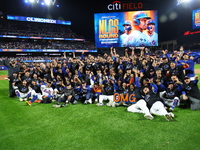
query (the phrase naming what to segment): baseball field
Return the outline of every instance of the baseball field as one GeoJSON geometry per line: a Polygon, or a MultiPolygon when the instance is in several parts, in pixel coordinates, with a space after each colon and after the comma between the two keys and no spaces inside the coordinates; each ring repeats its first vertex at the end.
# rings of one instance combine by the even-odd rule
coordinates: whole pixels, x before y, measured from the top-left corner
{"type": "MultiPolygon", "coordinates": [[[[155,150],[159,149],[166,150],[199,150],[200,148],[199,140],[200,136],[200,110],[196,111],[191,111],[190,109],[176,108],[174,112],[175,116],[174,120],[171,122],[166,121],[163,116],[155,116],[154,120],[148,120],[143,117],[143,114],[136,114],[128,112],[126,107],[118,107],[114,108],[105,106],[99,107],[94,104],[84,105],[80,103],[75,105],[67,105],[67,107],[57,108],[52,107],[53,103],[49,104],[41,104],[35,103],[31,106],[27,106],[25,102],[20,102],[15,98],[8,98],[8,81],[6,80],[0,80],[0,150],[155,150]]],[[[0,76],[4,79],[3,75],[7,75],[7,71],[0,71],[0,76]]],[[[195,68],[199,70],[200,69],[200,65],[196,65],[195,68]]],[[[195,72],[199,74],[200,72],[195,72]]]]}

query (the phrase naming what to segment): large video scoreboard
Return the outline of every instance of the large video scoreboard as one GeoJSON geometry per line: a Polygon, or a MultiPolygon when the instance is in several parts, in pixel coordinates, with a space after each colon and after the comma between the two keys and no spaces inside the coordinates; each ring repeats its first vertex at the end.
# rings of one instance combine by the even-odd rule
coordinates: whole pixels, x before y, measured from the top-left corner
{"type": "Polygon", "coordinates": [[[158,26],[157,11],[155,10],[146,10],[144,11],[137,11],[119,12],[99,13],[94,14],[94,16],[95,44],[97,48],[104,48],[113,46],[114,47],[123,47],[144,46],[158,46],[158,26]],[[145,37],[146,34],[150,28],[146,24],[146,28],[141,31],[141,35],[138,31],[138,33],[136,33],[135,29],[142,26],[142,22],[138,21],[143,17],[145,17],[148,19],[145,21],[152,21],[154,25],[154,31],[156,36],[154,37],[145,37]],[[123,25],[127,23],[130,25],[129,34],[126,35],[124,31],[125,27],[126,26],[123,25]],[[150,42],[147,39],[150,38],[154,38],[154,40],[150,42]],[[138,36],[133,36],[134,33],[138,34],[138,36]],[[127,40],[127,45],[126,43],[127,40]]]}

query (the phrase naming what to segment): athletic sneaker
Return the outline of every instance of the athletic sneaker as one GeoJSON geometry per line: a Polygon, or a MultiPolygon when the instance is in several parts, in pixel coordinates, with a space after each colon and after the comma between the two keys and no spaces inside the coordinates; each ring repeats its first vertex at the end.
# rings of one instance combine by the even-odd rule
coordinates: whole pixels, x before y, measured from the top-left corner
{"type": "Polygon", "coordinates": [[[101,103],[98,103],[95,105],[99,106],[103,106],[105,104],[101,103]]]}
{"type": "Polygon", "coordinates": [[[169,113],[173,119],[175,116],[172,112],[169,113]]]}
{"type": "Polygon", "coordinates": [[[113,102],[112,105],[112,107],[117,107],[121,104],[119,103],[113,102]]]}
{"type": "Polygon", "coordinates": [[[145,114],[144,116],[146,119],[153,120],[155,118],[150,114],[145,114]]]}
{"type": "Polygon", "coordinates": [[[170,107],[169,110],[171,112],[175,111],[174,110],[174,108],[170,107]]]}
{"type": "Polygon", "coordinates": [[[88,104],[88,100],[84,100],[86,101],[83,103],[87,105],[88,104]]]}
{"type": "Polygon", "coordinates": [[[169,113],[165,115],[166,120],[169,121],[173,121],[172,117],[170,113],[169,113]]]}
{"type": "Polygon", "coordinates": [[[95,99],[95,103],[98,103],[98,99],[95,99]]]}
{"type": "Polygon", "coordinates": [[[39,103],[43,100],[36,100],[33,102],[38,103],[39,103]]]}
{"type": "Polygon", "coordinates": [[[65,107],[66,105],[66,103],[62,104],[62,107],[65,107]]]}
{"type": "Polygon", "coordinates": [[[92,103],[92,99],[89,99],[88,101],[91,105],[92,103]]]}
{"type": "Polygon", "coordinates": [[[58,101],[54,99],[53,98],[52,102],[58,101]]]}
{"type": "Polygon", "coordinates": [[[30,101],[26,101],[26,102],[30,107],[32,104],[32,102],[30,101]]]}
{"type": "Polygon", "coordinates": [[[71,104],[77,104],[78,103],[75,99],[74,102],[71,104]]]}
{"type": "Polygon", "coordinates": [[[108,106],[112,106],[113,102],[114,101],[109,101],[106,105],[108,106]]]}
{"type": "Polygon", "coordinates": [[[60,104],[56,104],[52,106],[55,108],[60,108],[62,106],[60,104]]]}

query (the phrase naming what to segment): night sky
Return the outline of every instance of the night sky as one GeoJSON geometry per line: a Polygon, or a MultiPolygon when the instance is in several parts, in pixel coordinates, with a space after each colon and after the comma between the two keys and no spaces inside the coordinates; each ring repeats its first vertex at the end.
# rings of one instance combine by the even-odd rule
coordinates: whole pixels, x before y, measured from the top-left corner
{"type": "MultiPolygon", "coordinates": [[[[25,4],[23,0],[5,0],[0,2],[0,11],[5,15],[9,14],[10,15],[17,15],[26,16],[41,17],[57,19],[62,20],[69,20],[73,22],[71,27],[73,31],[80,35],[82,35],[87,39],[94,41],[94,13],[110,12],[106,8],[106,6],[115,0],[89,0],[85,1],[77,0],[57,0],[56,2],[61,7],[52,6],[54,7],[45,7],[38,4],[33,6],[25,4]]],[[[145,10],[158,10],[158,14],[159,24],[158,26],[159,30],[159,41],[162,41],[175,39],[180,36],[184,33],[184,31],[192,30],[192,20],[191,22],[192,10],[195,9],[200,8],[200,0],[193,0],[193,2],[186,4],[176,5],[178,0],[143,0],[139,1],[134,1],[135,2],[140,2],[144,3],[145,10]]],[[[123,2],[133,3],[133,1],[125,0],[120,0],[123,2]]],[[[134,11],[132,10],[126,10],[129,11],[134,11]]]]}

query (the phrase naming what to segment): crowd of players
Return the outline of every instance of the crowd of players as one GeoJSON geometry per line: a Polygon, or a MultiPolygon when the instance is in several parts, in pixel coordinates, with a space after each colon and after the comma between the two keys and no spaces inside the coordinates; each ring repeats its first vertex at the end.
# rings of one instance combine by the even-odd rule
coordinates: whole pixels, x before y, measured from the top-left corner
{"type": "Polygon", "coordinates": [[[174,116],[173,112],[176,107],[190,108],[192,110],[196,110],[200,109],[200,94],[198,86],[198,76],[195,75],[194,69],[195,61],[200,57],[198,54],[190,56],[181,49],[178,51],[174,51],[173,54],[169,55],[167,50],[163,50],[161,55],[150,54],[146,48],[141,48],[139,54],[135,54],[135,48],[132,48],[132,52],[130,56],[127,49],[125,49],[125,55],[122,56],[116,53],[116,49],[111,47],[110,54],[105,53],[103,56],[99,55],[98,56],[88,55],[87,57],[82,53],[81,57],[76,57],[74,52],[72,57],[66,56],[66,52],[63,57],[57,59],[53,59],[49,61],[41,60],[31,60],[27,61],[13,60],[7,61],[3,60],[4,65],[8,68],[9,91],[11,97],[16,96],[18,97],[20,101],[26,101],[27,105],[31,105],[35,102],[42,103],[54,103],[53,107],[63,107],[70,103],[73,104],[80,103],[87,104],[91,104],[95,103],[97,106],[101,106],[105,105],[104,101],[108,101],[107,106],[117,107],[118,106],[125,106],[129,112],[139,113],[143,113],[145,118],[152,120],[155,117],[152,115],[163,115],[168,121],[172,121],[174,116]]]}

